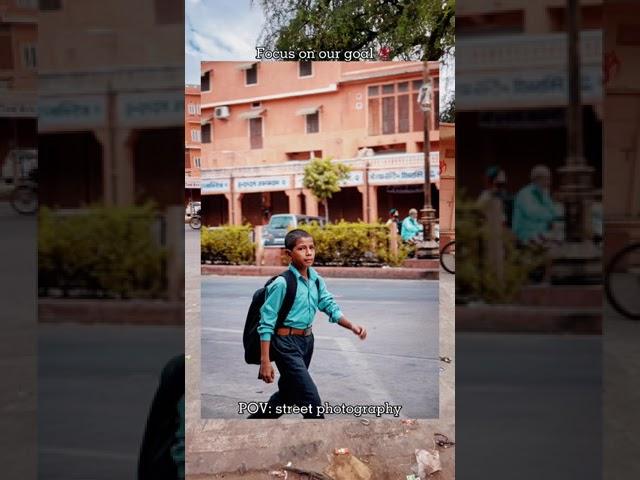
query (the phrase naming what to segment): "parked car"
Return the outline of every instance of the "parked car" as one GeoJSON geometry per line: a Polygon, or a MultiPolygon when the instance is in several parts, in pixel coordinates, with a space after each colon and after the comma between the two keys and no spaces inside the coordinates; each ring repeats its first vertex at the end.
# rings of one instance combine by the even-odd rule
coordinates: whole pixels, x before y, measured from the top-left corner
{"type": "Polygon", "coordinates": [[[263,245],[266,247],[280,247],[284,246],[284,239],[287,233],[291,229],[297,228],[301,225],[308,224],[315,222],[322,226],[326,223],[323,217],[303,215],[287,214],[276,214],[271,216],[269,223],[264,227],[263,234],[263,245]]]}

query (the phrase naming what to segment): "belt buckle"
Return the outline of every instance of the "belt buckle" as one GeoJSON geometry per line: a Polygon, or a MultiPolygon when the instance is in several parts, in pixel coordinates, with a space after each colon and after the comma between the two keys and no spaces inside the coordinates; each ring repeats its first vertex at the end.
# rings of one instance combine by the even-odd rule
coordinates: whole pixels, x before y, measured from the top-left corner
{"type": "Polygon", "coordinates": [[[308,328],[304,330],[304,336],[310,336],[312,334],[311,327],[308,327],[308,328]]]}

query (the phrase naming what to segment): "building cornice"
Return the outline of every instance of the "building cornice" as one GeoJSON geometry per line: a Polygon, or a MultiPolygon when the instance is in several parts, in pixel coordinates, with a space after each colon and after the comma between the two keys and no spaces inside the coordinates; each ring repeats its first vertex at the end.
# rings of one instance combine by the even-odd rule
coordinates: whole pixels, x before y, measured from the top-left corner
{"type": "Polygon", "coordinates": [[[331,93],[337,91],[337,84],[333,83],[326,87],[316,89],[282,93],[283,94],[277,94],[244,98],[235,100],[221,101],[206,103],[201,103],[201,109],[214,108],[220,106],[226,106],[243,104],[255,102],[280,99],[314,95],[327,93],[331,93]]]}

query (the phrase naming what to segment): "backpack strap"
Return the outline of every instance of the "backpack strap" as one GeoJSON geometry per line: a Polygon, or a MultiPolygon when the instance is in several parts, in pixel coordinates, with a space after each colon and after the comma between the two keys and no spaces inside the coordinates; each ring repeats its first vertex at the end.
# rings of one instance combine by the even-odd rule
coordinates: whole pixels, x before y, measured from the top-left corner
{"type": "Polygon", "coordinates": [[[290,312],[296,297],[297,289],[297,279],[294,273],[287,269],[279,275],[285,279],[286,283],[286,293],[278,315],[274,329],[276,329],[282,326],[287,317],[290,312]]]}

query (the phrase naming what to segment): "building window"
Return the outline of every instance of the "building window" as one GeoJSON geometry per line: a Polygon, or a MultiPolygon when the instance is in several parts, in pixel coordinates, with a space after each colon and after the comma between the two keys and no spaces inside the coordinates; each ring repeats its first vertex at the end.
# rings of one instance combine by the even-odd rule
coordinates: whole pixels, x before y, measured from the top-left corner
{"type": "Polygon", "coordinates": [[[395,97],[391,96],[382,98],[382,134],[391,134],[396,133],[395,116],[395,97]]]}
{"type": "Polygon", "coordinates": [[[190,169],[191,167],[191,161],[190,154],[187,150],[187,152],[185,152],[185,169],[190,169]]]}
{"type": "Polygon", "coordinates": [[[188,111],[189,115],[196,115],[197,112],[196,105],[192,103],[189,103],[188,106],[188,111]]]}
{"type": "Polygon", "coordinates": [[[263,125],[261,116],[257,118],[251,118],[249,121],[250,149],[261,149],[263,146],[263,140],[262,129],[263,125]]]}
{"type": "Polygon", "coordinates": [[[173,0],[154,0],[156,24],[180,24],[184,22],[184,2],[173,0]]]}
{"type": "Polygon", "coordinates": [[[300,61],[299,64],[299,77],[308,77],[313,75],[313,63],[310,61],[300,61]]]}
{"type": "MultiPolygon", "coordinates": [[[[414,80],[412,81],[403,81],[396,84],[374,85],[368,87],[368,134],[372,136],[379,135],[386,135],[398,133],[407,133],[411,131],[421,131],[423,123],[423,114],[417,102],[418,92],[422,84],[422,80],[414,80]]],[[[434,78],[434,87],[438,89],[437,78],[434,78]]],[[[434,93],[435,101],[437,101],[437,89],[434,93]]],[[[439,125],[436,120],[435,129],[439,125]]]]}
{"type": "Polygon", "coordinates": [[[318,133],[319,131],[319,113],[317,110],[315,113],[306,115],[306,133],[318,133]]]}
{"type": "Polygon", "coordinates": [[[201,126],[201,142],[204,143],[211,143],[211,125],[212,124],[208,123],[206,124],[201,126]]]}
{"type": "Polygon", "coordinates": [[[254,85],[258,83],[257,70],[257,63],[254,63],[251,67],[245,70],[245,85],[254,85]]]}
{"type": "Polygon", "coordinates": [[[13,57],[12,40],[11,36],[0,35],[0,69],[13,69],[14,67],[13,57]]]}
{"type": "Polygon", "coordinates": [[[257,109],[261,108],[261,102],[252,102],[251,107],[253,109],[257,109]]]}
{"type": "Polygon", "coordinates": [[[505,35],[519,33],[523,33],[525,25],[525,14],[524,10],[513,10],[485,14],[460,16],[456,16],[456,35],[459,36],[505,35]]]}
{"type": "Polygon", "coordinates": [[[409,94],[398,95],[397,101],[398,105],[398,133],[406,133],[410,131],[410,117],[409,94]]]}
{"type": "Polygon", "coordinates": [[[61,10],[62,8],[62,0],[39,0],[39,6],[40,10],[49,11],[61,10]]]}
{"type": "Polygon", "coordinates": [[[23,66],[28,69],[35,69],[37,65],[36,54],[36,49],[35,45],[31,44],[26,44],[22,46],[22,54],[23,66]]]}
{"type": "Polygon", "coordinates": [[[193,130],[192,128],[191,133],[191,140],[194,142],[200,142],[201,140],[201,132],[198,130],[193,130]]]}
{"type": "Polygon", "coordinates": [[[199,115],[201,114],[201,108],[200,104],[196,104],[196,114],[199,115]]]}
{"type": "Polygon", "coordinates": [[[210,91],[210,71],[206,71],[208,72],[204,72],[201,76],[201,90],[202,92],[206,92],[210,91]]]}
{"type": "Polygon", "coordinates": [[[194,164],[196,168],[201,168],[201,158],[199,157],[194,157],[194,164]]]}
{"type": "Polygon", "coordinates": [[[21,8],[28,9],[36,9],[38,6],[38,0],[17,0],[16,5],[21,8]]]}

